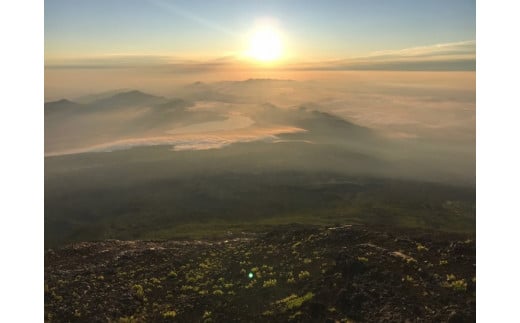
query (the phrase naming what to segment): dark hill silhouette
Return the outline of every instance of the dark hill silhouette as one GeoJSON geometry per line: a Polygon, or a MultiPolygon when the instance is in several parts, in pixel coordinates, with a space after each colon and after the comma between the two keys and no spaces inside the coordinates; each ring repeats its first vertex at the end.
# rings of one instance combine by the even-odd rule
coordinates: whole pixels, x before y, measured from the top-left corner
{"type": "Polygon", "coordinates": [[[107,98],[102,99],[92,102],[91,106],[92,105],[103,107],[108,107],[112,108],[125,107],[136,106],[153,105],[161,103],[167,100],[163,97],[155,96],[136,90],[130,91],[119,93],[107,98]]]}
{"type": "Polygon", "coordinates": [[[47,116],[64,113],[65,112],[73,112],[77,111],[77,110],[85,107],[84,105],[71,101],[67,99],[63,99],[56,101],[48,102],[44,104],[44,115],[47,116]]]}

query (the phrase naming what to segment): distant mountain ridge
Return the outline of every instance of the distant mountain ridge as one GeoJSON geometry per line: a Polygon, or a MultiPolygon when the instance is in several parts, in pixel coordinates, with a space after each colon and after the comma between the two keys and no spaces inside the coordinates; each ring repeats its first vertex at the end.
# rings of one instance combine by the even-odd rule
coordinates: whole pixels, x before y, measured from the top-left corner
{"type": "MultiPolygon", "coordinates": [[[[181,97],[169,98],[153,95],[137,90],[126,90],[106,97],[103,93],[100,99],[84,104],[65,99],[45,103],[46,151],[81,151],[82,147],[90,147],[98,145],[105,145],[122,140],[143,138],[143,146],[147,142],[145,138],[165,137],[175,129],[198,124],[201,133],[205,132],[204,123],[214,123],[226,120],[232,115],[237,114],[251,119],[254,123],[250,130],[254,134],[254,129],[285,128],[290,127],[304,129],[305,132],[280,134],[278,137],[282,140],[295,140],[303,142],[338,145],[349,149],[353,153],[363,153],[376,147],[381,147],[381,139],[371,129],[357,125],[338,116],[319,110],[319,106],[311,103],[291,108],[282,108],[268,102],[246,109],[239,104],[221,102],[224,108],[219,107],[221,101],[212,101],[218,105],[200,109],[192,109],[199,101],[181,97]]],[[[257,82],[272,82],[272,80],[252,79],[240,83],[257,82]]],[[[207,88],[207,84],[195,83],[187,86],[207,88]]],[[[201,98],[201,102],[206,102],[208,98],[201,98]]],[[[250,131],[244,128],[243,132],[250,131]]]]}
{"type": "Polygon", "coordinates": [[[153,105],[161,103],[166,101],[167,99],[163,97],[149,94],[136,90],[132,90],[126,92],[118,93],[110,97],[98,100],[91,103],[91,105],[105,106],[112,107],[130,106],[149,105],[153,105]]]}
{"type": "Polygon", "coordinates": [[[44,104],[44,112],[45,116],[48,116],[65,112],[71,112],[81,108],[85,107],[85,105],[65,99],[60,99],[62,100],[48,102],[44,104]]]}

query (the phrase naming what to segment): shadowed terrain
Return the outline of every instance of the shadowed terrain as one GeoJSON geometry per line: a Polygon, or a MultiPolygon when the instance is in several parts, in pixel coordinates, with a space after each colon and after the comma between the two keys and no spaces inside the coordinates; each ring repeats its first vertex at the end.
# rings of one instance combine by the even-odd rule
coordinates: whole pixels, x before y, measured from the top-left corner
{"type": "Polygon", "coordinates": [[[373,93],[350,81],[346,90],[340,83],[262,79],[208,83],[194,82],[160,95],[125,89],[45,103],[45,320],[52,322],[251,322],[344,322],[407,321],[472,322],[475,316],[475,221],[474,96],[467,88],[417,88],[391,83],[372,87],[373,93]]]}
{"type": "Polygon", "coordinates": [[[475,249],[474,236],[415,230],[397,230],[386,227],[346,226],[334,227],[298,226],[279,226],[275,231],[252,234],[231,234],[224,239],[211,240],[139,241],[109,241],[74,244],[61,249],[47,251],[45,255],[45,316],[49,321],[130,322],[382,322],[471,322],[475,320],[475,249]]]}

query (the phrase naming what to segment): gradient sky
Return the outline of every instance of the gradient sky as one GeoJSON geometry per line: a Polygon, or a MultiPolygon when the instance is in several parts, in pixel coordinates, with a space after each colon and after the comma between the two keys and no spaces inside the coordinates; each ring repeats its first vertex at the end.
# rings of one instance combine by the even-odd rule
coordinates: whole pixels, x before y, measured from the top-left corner
{"type": "Polygon", "coordinates": [[[405,49],[439,44],[456,43],[475,40],[475,1],[430,0],[357,1],[339,0],[335,1],[289,0],[269,1],[127,0],[93,0],[85,1],[63,0],[45,0],[45,47],[46,63],[64,58],[93,57],[108,55],[167,55],[179,58],[216,58],[235,55],[246,48],[249,34],[258,20],[268,18],[276,22],[282,34],[285,57],[302,60],[316,60],[339,59],[368,55],[374,52],[405,49]]]}

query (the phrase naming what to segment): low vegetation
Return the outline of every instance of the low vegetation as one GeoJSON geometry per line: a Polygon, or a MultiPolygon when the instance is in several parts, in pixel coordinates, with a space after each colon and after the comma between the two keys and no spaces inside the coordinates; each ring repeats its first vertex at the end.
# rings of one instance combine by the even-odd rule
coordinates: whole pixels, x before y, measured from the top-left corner
{"type": "Polygon", "coordinates": [[[465,235],[396,230],[385,231],[367,226],[341,226],[323,227],[295,226],[281,227],[277,230],[235,239],[180,241],[110,241],[74,244],[64,248],[47,251],[45,257],[45,318],[51,322],[97,321],[124,322],[227,322],[231,320],[277,322],[297,321],[302,322],[322,322],[328,319],[341,322],[358,321],[414,321],[418,317],[426,321],[446,322],[453,312],[469,321],[473,321],[475,313],[475,245],[465,235]],[[442,260],[447,260],[442,266],[434,266],[442,260]],[[420,244],[429,248],[416,248],[420,244]]]}
{"type": "MultiPolygon", "coordinates": [[[[76,241],[102,240],[107,238],[131,240],[138,239],[179,239],[222,238],[239,237],[241,232],[261,232],[273,230],[280,225],[286,225],[294,223],[331,226],[337,223],[355,223],[373,225],[387,225],[410,228],[422,228],[462,232],[475,232],[475,188],[447,186],[438,184],[367,178],[323,173],[268,172],[257,174],[203,174],[199,176],[176,174],[170,178],[161,176],[176,168],[168,163],[159,165],[161,178],[139,179],[137,174],[148,174],[150,169],[138,163],[128,165],[127,176],[113,177],[120,171],[111,168],[110,160],[99,160],[107,165],[102,171],[103,176],[98,176],[99,168],[95,174],[78,160],[46,159],[46,170],[56,169],[57,175],[45,177],[45,247],[56,247],[76,241]],[[81,172],[63,173],[62,169],[71,168],[86,169],[81,172]]],[[[161,148],[148,148],[145,153],[158,158],[173,158],[168,150],[163,154],[161,148]]],[[[296,241],[288,248],[298,253],[303,242],[296,241]]],[[[417,245],[418,252],[428,247],[427,242],[417,245]]],[[[313,261],[313,257],[304,257],[301,261],[313,261]]],[[[182,161],[172,160],[173,166],[182,161]]],[[[133,153],[127,150],[123,155],[133,153]]]]}

